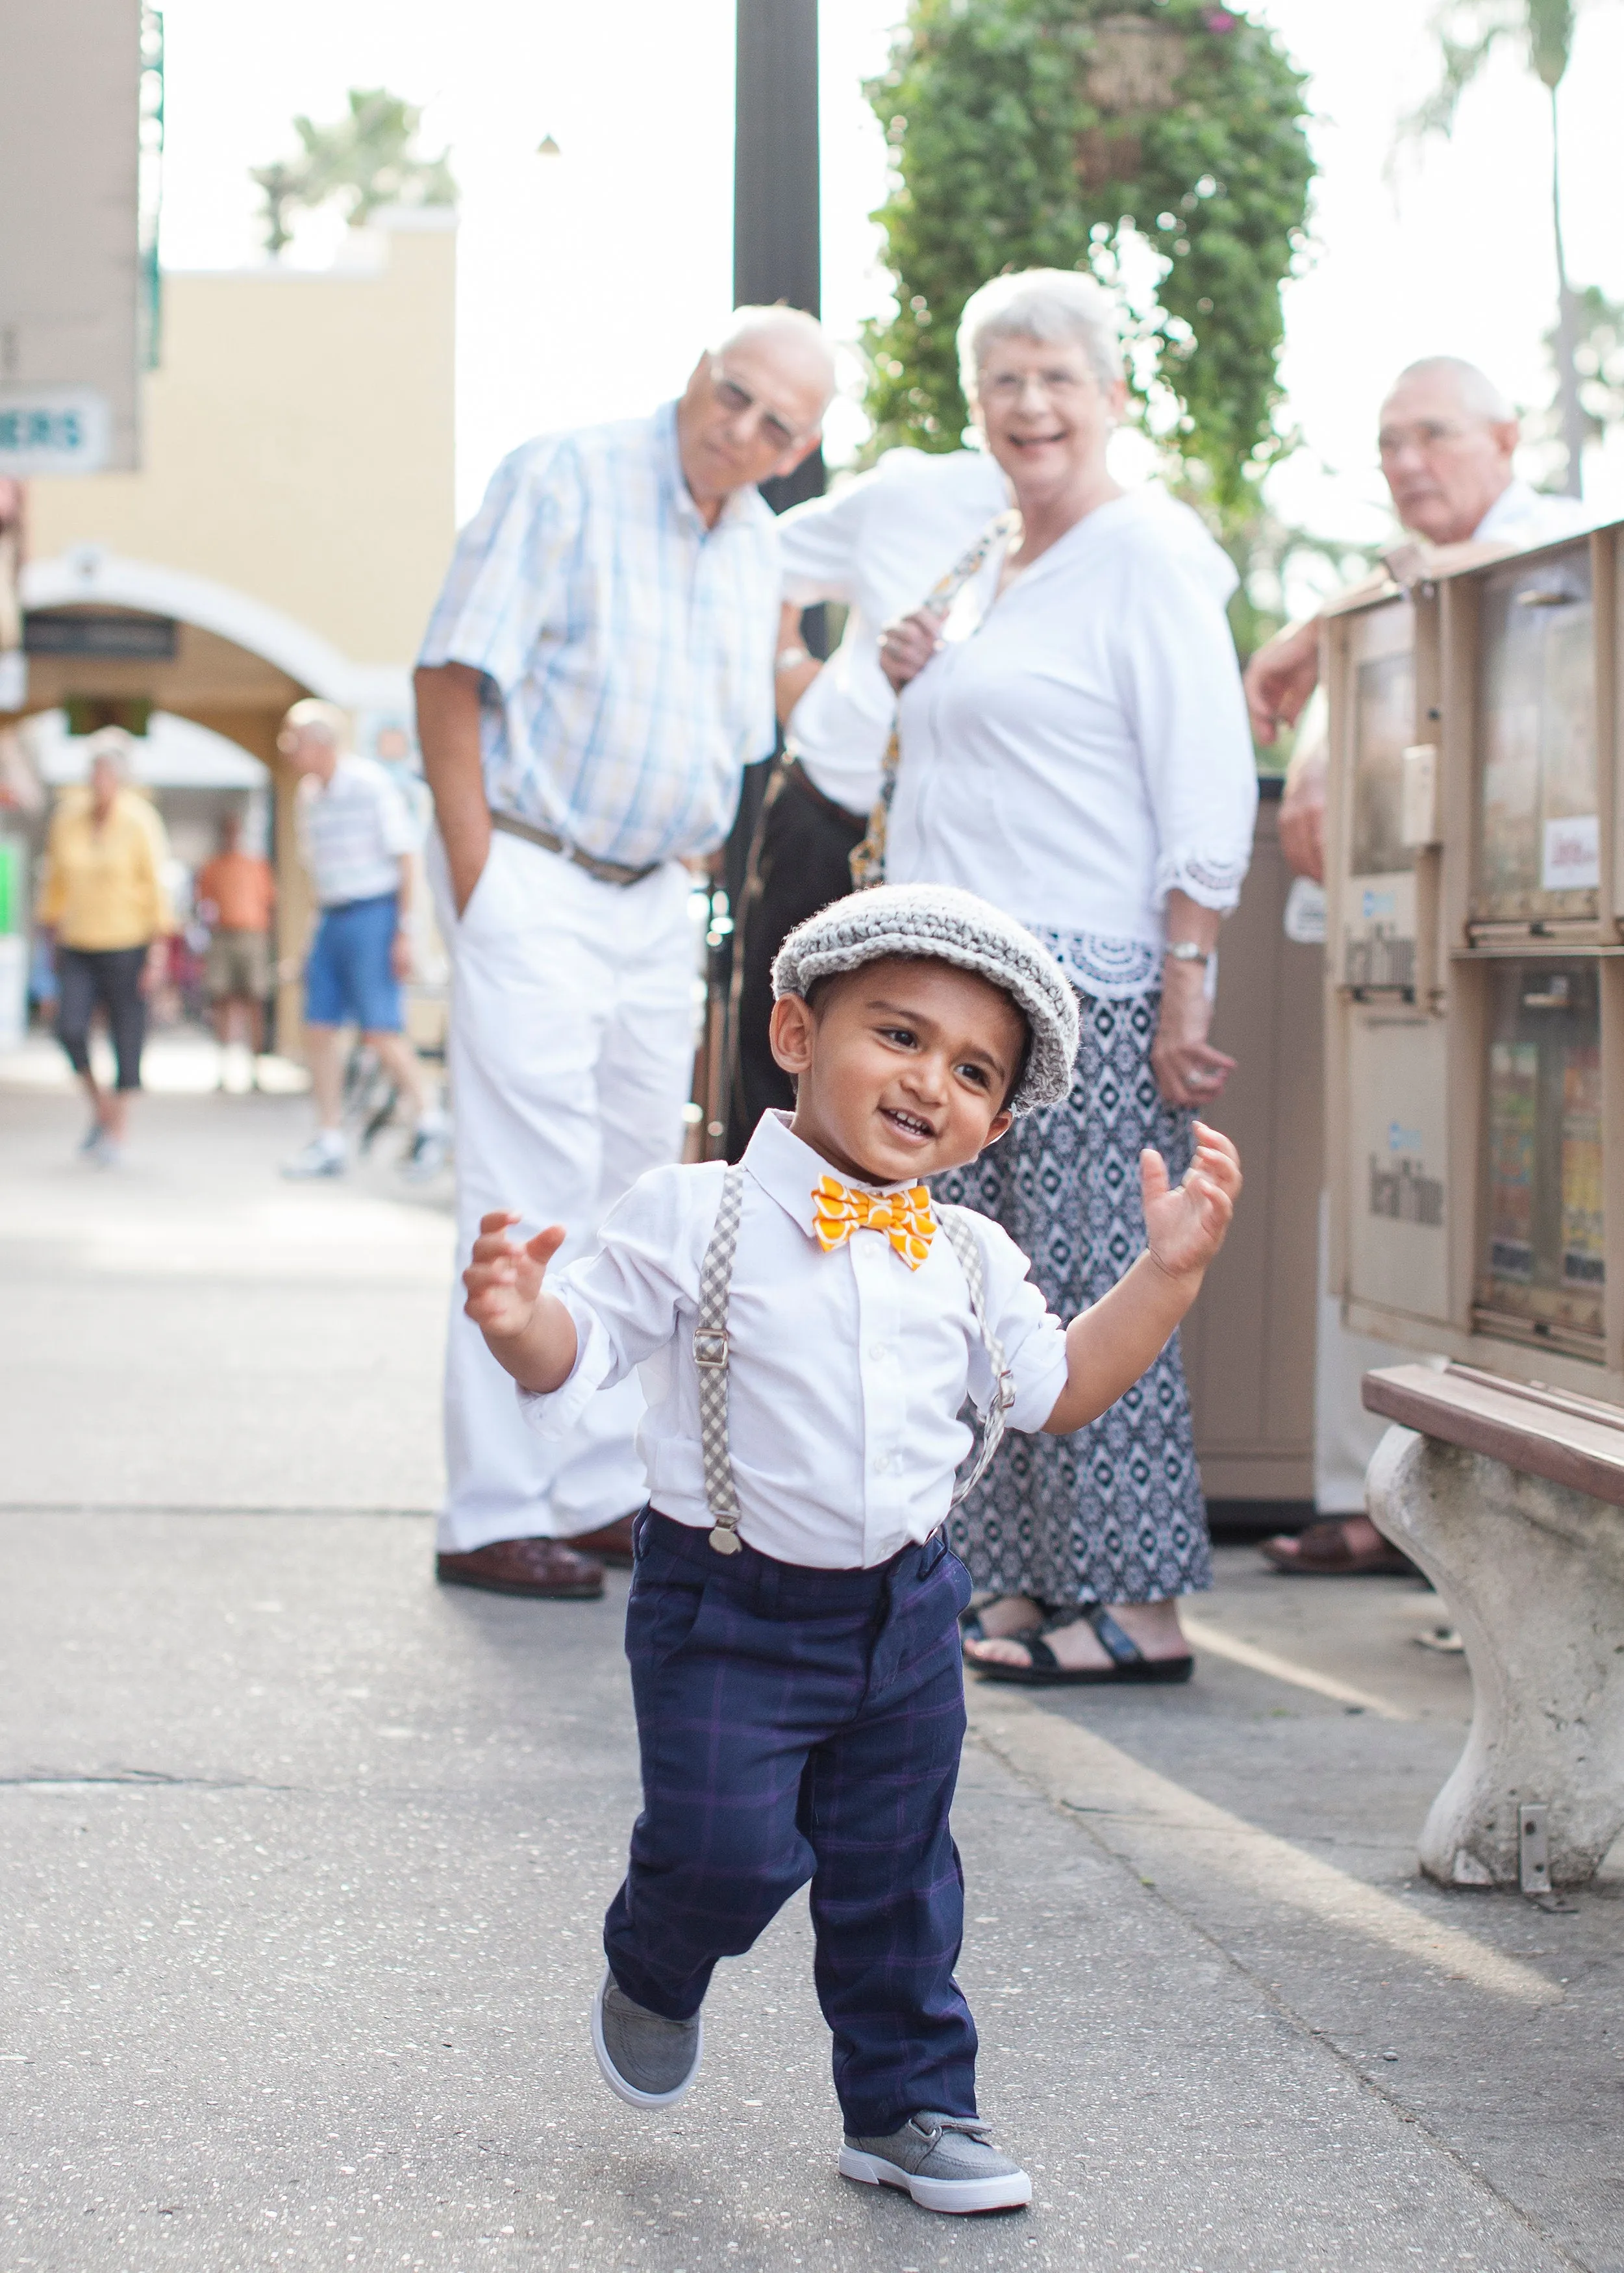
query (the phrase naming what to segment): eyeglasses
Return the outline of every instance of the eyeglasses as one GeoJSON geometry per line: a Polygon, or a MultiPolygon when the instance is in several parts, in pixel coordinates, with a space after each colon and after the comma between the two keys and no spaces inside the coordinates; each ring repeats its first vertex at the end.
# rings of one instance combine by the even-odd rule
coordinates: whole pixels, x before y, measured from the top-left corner
{"type": "Polygon", "coordinates": [[[1086,391],[1092,382],[1089,377],[1062,370],[1053,370],[1040,373],[1021,373],[996,371],[980,376],[977,389],[983,401],[992,401],[1001,404],[1017,404],[1030,387],[1051,400],[1066,400],[1086,391]]]}
{"type": "Polygon", "coordinates": [[[1423,421],[1406,428],[1382,428],[1378,438],[1379,455],[1383,460],[1396,458],[1408,446],[1425,454],[1449,448],[1469,438],[1476,430],[1468,425],[1440,420],[1423,421]]]}
{"type": "Polygon", "coordinates": [[[797,431],[729,374],[719,361],[713,361],[710,369],[715,397],[730,421],[737,421],[752,410],[756,413],[755,426],[762,440],[782,455],[805,440],[811,430],[797,431]]]}

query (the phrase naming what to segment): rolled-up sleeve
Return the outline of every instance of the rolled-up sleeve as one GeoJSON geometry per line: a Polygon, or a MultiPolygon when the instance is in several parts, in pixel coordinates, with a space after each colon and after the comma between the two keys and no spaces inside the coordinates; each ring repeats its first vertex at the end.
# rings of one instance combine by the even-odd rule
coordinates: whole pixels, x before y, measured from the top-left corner
{"type": "Polygon", "coordinates": [[[460,536],[446,581],[431,616],[417,662],[423,668],[459,662],[486,675],[506,695],[528,674],[546,624],[558,610],[584,528],[587,499],[577,454],[567,436],[547,445],[529,444],[504,461],[493,476],[478,513],[460,536]]]}
{"type": "Polygon", "coordinates": [[[1134,563],[1126,632],[1118,657],[1121,698],[1135,733],[1158,838],[1154,899],[1159,907],[1176,889],[1201,905],[1223,912],[1236,907],[1249,865],[1257,805],[1255,763],[1236,653],[1227,618],[1212,589],[1191,566],[1163,556],[1134,563]]]}

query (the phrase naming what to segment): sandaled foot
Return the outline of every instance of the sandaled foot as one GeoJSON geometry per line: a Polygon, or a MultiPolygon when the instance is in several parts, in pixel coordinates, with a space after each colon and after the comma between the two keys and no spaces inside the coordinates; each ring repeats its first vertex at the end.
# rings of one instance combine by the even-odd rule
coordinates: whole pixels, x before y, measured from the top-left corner
{"type": "Polygon", "coordinates": [[[1378,1532],[1366,1517],[1358,1516],[1315,1521],[1297,1535],[1283,1534],[1261,1542],[1261,1553],[1277,1571],[1291,1574],[1320,1575],[1415,1575],[1415,1566],[1378,1532]]]}
{"type": "Polygon", "coordinates": [[[1024,1595],[1003,1596],[988,1592],[977,1594],[958,1620],[962,1642],[967,1643],[1026,1636],[1040,1628],[1044,1614],[1041,1606],[1024,1595]]]}
{"type": "Polygon", "coordinates": [[[1022,2208],[1031,2202],[1031,2183],[1028,2173],[986,2142],[985,2126],[977,2120],[920,2112],[894,2134],[883,2137],[856,2138],[847,2134],[840,2151],[840,2175],[860,2183],[894,2187],[908,2192],[919,2207],[952,2215],[1022,2208]]]}
{"type": "Polygon", "coordinates": [[[1022,1653],[1018,1659],[983,1643],[966,1645],[965,1658],[984,1679],[1029,1685],[1093,1685],[1120,1683],[1176,1684],[1189,1679],[1195,1662],[1189,1653],[1169,1657],[1148,1657],[1108,1610],[1098,1605],[1080,1613],[1105,1654],[1105,1663],[1066,1665],[1050,1646],[1046,1637],[1079,1623],[1079,1617],[1069,1612],[1050,1619],[1036,1632],[1006,1638],[1022,1653]]]}

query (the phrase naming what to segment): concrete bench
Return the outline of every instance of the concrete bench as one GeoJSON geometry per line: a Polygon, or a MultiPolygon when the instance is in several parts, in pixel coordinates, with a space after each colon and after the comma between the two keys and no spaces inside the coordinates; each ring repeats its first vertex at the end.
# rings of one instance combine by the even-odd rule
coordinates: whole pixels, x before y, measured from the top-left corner
{"type": "Polygon", "coordinates": [[[1454,1887],[1583,1885],[1593,1879],[1624,1827],[1624,1411],[1579,1396],[1499,1378],[1467,1367],[1404,1364],[1365,1376],[1364,1405],[1393,1422],[1368,1471],[1368,1510],[1378,1529],[1416,1562],[1441,1595],[1463,1640],[1474,1682],[1474,1715],[1463,1756],[1431,1807],[1420,1839],[1420,1864],[1433,1878],[1454,1887]]]}

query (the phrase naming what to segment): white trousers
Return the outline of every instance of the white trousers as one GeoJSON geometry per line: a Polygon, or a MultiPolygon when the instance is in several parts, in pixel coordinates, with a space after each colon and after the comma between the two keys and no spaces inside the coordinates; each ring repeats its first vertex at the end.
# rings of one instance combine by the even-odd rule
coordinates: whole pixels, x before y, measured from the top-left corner
{"type": "Polygon", "coordinates": [[[647,1167],[678,1158],[692,1063],[696,959],[687,871],[677,862],[625,889],[599,882],[563,858],[500,831],[462,919],[454,918],[438,838],[429,865],[453,968],[449,1061],[455,1130],[459,1258],[449,1324],[444,1403],[447,1495],[438,1532],[443,1551],[468,1551],[498,1540],[542,1535],[565,1539],[633,1512],[646,1497],[645,1474],[632,1441],[643,1404],[635,1377],[597,1397],[580,1427],[563,1444],[544,1444],[520,1418],[514,1385],[463,1312],[460,1277],[483,1213],[504,1208],[521,1214],[520,1238],[556,1221],[569,1227],[561,1262],[589,1248],[604,1213],[647,1167]]]}

